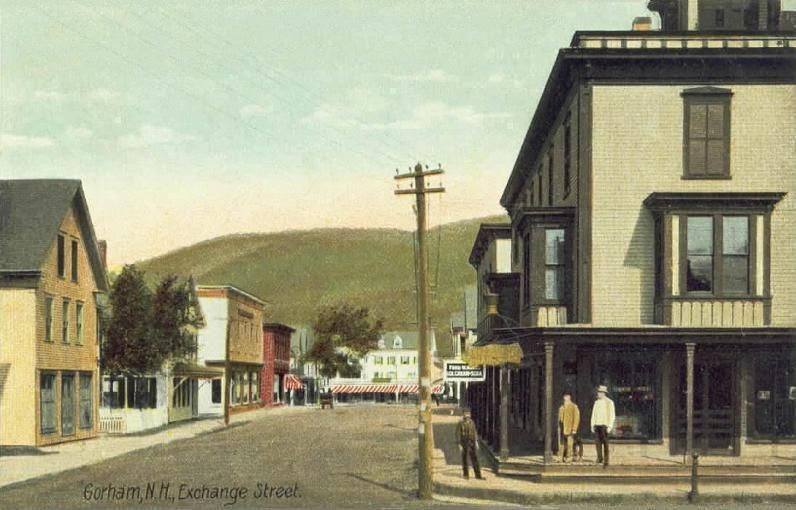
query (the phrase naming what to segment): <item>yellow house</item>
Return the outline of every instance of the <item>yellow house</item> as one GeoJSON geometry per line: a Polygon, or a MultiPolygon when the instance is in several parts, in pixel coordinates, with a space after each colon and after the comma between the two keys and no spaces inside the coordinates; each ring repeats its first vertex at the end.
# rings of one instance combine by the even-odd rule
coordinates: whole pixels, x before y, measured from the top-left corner
{"type": "Polygon", "coordinates": [[[97,429],[98,387],[98,312],[108,288],[102,255],[98,247],[80,180],[48,180],[0,180],[0,444],[37,446],[93,437],[97,429]]]}

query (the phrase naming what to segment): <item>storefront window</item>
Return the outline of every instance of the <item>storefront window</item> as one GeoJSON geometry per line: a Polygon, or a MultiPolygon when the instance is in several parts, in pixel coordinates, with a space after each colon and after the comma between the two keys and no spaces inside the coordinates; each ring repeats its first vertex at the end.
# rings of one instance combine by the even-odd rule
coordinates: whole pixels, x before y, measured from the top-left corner
{"type": "Polygon", "coordinates": [[[609,396],[615,403],[616,418],[612,435],[618,438],[629,439],[652,439],[658,437],[657,400],[659,392],[657,381],[656,361],[653,355],[617,352],[613,353],[599,354],[594,360],[592,372],[592,387],[605,384],[609,390],[609,396]]]}
{"type": "Polygon", "coordinates": [[[251,390],[251,401],[256,403],[259,399],[259,390],[257,372],[251,372],[250,378],[251,390]]]}
{"type": "Polygon", "coordinates": [[[785,438],[789,439],[796,438],[796,368],[793,361],[787,359],[758,359],[755,365],[754,404],[754,428],[755,436],[759,438],[769,438],[773,440],[785,438]]]}
{"type": "Polygon", "coordinates": [[[249,403],[249,375],[247,371],[242,374],[242,384],[241,388],[243,403],[249,403]]]}

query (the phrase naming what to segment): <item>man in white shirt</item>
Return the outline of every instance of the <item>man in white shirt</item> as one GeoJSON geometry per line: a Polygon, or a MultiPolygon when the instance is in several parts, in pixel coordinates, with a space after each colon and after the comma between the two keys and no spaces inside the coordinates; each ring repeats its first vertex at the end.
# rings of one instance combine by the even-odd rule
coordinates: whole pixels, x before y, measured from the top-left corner
{"type": "Polygon", "coordinates": [[[602,463],[605,468],[609,463],[609,445],[608,436],[613,429],[615,418],[615,409],[614,402],[607,396],[608,390],[606,385],[600,385],[597,389],[597,398],[594,403],[592,410],[590,426],[592,432],[595,436],[595,442],[597,449],[597,463],[602,463]]]}

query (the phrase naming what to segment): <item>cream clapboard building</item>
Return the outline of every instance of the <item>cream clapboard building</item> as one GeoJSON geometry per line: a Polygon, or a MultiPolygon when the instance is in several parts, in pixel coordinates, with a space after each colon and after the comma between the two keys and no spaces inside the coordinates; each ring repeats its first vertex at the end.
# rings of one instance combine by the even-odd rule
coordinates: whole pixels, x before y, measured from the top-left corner
{"type": "Polygon", "coordinates": [[[81,183],[76,180],[0,180],[0,444],[36,446],[95,436],[97,428],[98,386],[98,311],[103,297],[108,291],[108,284],[81,183]]]}
{"type": "MultiPolygon", "coordinates": [[[[508,429],[537,445],[549,461],[555,448],[555,409],[562,390],[572,390],[585,418],[590,414],[594,387],[606,384],[615,402],[617,417],[612,439],[618,453],[664,456],[696,451],[710,455],[772,455],[796,452],[796,258],[791,255],[796,233],[796,32],[781,30],[777,21],[785,18],[778,2],[745,2],[746,15],[735,19],[733,1],[694,2],[650,2],[650,8],[660,9],[665,29],[575,33],[570,46],[560,51],[500,202],[511,217],[514,291],[508,298],[501,291],[499,310],[520,310],[479,333],[479,342],[513,342],[522,346],[522,363],[490,370],[486,384],[472,386],[476,422],[492,447],[508,456],[508,429]],[[499,371],[508,372],[506,420],[501,421],[499,371]],[[716,25],[726,13],[726,24],[716,25]]],[[[480,235],[470,260],[488,284],[492,275],[484,269],[487,237],[480,235]]],[[[590,440],[589,422],[584,420],[579,434],[590,440]]]]}

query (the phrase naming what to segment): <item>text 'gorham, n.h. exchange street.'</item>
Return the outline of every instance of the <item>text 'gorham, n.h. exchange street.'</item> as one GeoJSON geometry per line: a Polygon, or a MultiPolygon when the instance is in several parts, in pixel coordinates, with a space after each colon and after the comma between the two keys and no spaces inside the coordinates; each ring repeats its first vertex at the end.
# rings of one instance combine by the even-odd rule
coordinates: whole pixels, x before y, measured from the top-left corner
{"type": "Polygon", "coordinates": [[[253,487],[243,486],[220,486],[196,485],[188,483],[149,482],[144,485],[116,485],[112,484],[102,485],[90,483],[86,484],[83,489],[83,499],[88,502],[125,501],[141,503],[145,502],[158,502],[169,503],[188,500],[199,501],[218,501],[227,507],[248,499],[288,499],[301,497],[297,481],[290,485],[273,485],[267,482],[257,482],[253,487]]]}

